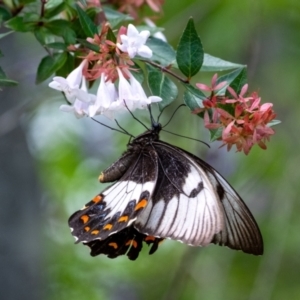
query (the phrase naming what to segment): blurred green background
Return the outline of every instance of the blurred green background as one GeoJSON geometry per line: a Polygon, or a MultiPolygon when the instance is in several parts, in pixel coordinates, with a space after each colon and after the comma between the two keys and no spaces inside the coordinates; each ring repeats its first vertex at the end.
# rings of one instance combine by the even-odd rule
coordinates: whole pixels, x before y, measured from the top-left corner
{"type": "MultiPolygon", "coordinates": [[[[300,295],[300,220],[299,216],[300,172],[299,106],[300,70],[300,2],[296,0],[268,0],[260,1],[246,0],[176,1],[166,0],[163,17],[158,21],[158,25],[166,28],[165,33],[169,41],[176,47],[180,35],[189,17],[193,17],[206,52],[226,60],[248,65],[250,90],[258,90],[264,102],[272,102],[282,124],[276,127],[276,135],[272,137],[265,152],[256,146],[248,156],[219,149],[217,143],[209,150],[199,143],[165,134],[161,138],[198,155],[211,164],[225,176],[240,194],[253,213],[262,231],[265,244],[264,256],[256,257],[214,245],[204,248],[193,248],[175,241],[165,241],[154,255],[150,256],[146,245],[137,261],[133,262],[124,257],[111,260],[104,256],[90,257],[88,248],[75,244],[67,225],[68,216],[81,207],[105,187],[96,180],[101,171],[121,155],[129,139],[86,119],[77,120],[72,116],[57,110],[63,102],[62,96],[47,87],[46,83],[35,87],[35,71],[44,51],[29,34],[15,34],[1,40],[0,47],[4,55],[0,62],[9,77],[19,81],[19,87],[5,89],[0,94],[0,213],[1,251],[0,287],[2,299],[92,299],[147,299],[202,299],[206,300],[231,299],[242,300],[299,299],[300,295]]],[[[202,120],[190,115],[187,109],[181,109],[170,124],[168,130],[208,141],[208,136],[203,130],[202,120]]],[[[120,123],[134,134],[141,133],[144,129],[130,118],[122,117],[120,123]]],[[[194,81],[208,83],[212,74],[203,74],[194,81]]],[[[149,124],[147,113],[136,113],[139,118],[149,124]]],[[[174,109],[170,108],[164,115],[163,124],[174,109]]],[[[174,107],[183,100],[178,99],[174,107]]]]}

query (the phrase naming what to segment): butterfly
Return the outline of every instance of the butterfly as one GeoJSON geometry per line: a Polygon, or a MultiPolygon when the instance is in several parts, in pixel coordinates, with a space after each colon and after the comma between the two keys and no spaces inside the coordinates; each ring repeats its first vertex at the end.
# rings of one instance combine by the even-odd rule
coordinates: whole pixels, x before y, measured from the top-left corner
{"type": "Polygon", "coordinates": [[[258,226],[253,216],[241,198],[231,186],[213,167],[189,152],[160,140],[159,135],[162,128],[159,123],[153,123],[151,129],[133,139],[122,156],[102,173],[99,178],[100,182],[113,182],[113,184],[105,189],[69,218],[69,225],[77,243],[81,242],[90,247],[92,256],[104,254],[111,258],[126,254],[130,260],[135,260],[138,256],[144,242],[151,246],[149,254],[155,253],[160,243],[165,239],[177,240],[192,246],[205,246],[212,243],[238,250],[251,254],[258,255],[263,254],[263,240],[258,226]]]}

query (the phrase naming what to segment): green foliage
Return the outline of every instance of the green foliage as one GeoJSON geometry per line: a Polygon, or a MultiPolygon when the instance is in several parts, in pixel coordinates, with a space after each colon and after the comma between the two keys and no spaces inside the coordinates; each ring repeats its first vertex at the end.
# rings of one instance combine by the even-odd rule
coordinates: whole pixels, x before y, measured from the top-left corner
{"type": "Polygon", "coordinates": [[[188,23],[181,37],[177,48],[176,57],[177,62],[178,66],[182,73],[190,79],[193,76],[197,74],[201,67],[203,62],[203,58],[204,54],[202,44],[200,39],[195,28],[194,22],[192,18],[191,18],[188,23]]]}
{"type": "Polygon", "coordinates": [[[190,84],[186,84],[184,85],[186,89],[183,96],[183,100],[184,102],[190,109],[192,111],[197,108],[202,107],[202,101],[206,99],[206,97],[202,91],[201,93],[201,91],[190,84]]]}
{"type": "Polygon", "coordinates": [[[203,63],[201,67],[201,71],[216,72],[220,71],[224,71],[238,68],[245,67],[243,65],[230,62],[224,60],[210,55],[205,53],[204,55],[204,59],[203,63]]]}
{"type": "Polygon", "coordinates": [[[168,66],[175,62],[175,52],[173,48],[167,43],[159,39],[154,37],[150,37],[147,41],[146,45],[153,51],[153,55],[150,59],[158,63],[162,66],[168,66]]]}
{"type": "Polygon", "coordinates": [[[13,80],[8,78],[2,68],[0,66],[0,87],[9,86],[16,86],[18,83],[17,82],[13,80]]]}
{"type": "Polygon", "coordinates": [[[42,59],[38,67],[36,81],[37,84],[42,82],[48,78],[54,73],[58,70],[63,67],[67,59],[67,55],[64,51],[63,53],[58,53],[52,56],[47,56],[42,59]]]}
{"type": "Polygon", "coordinates": [[[178,93],[177,87],[175,83],[166,76],[165,74],[154,69],[150,69],[148,72],[148,85],[150,89],[152,94],[161,97],[163,100],[158,104],[160,110],[167,106],[177,97],[178,93]]]}
{"type": "Polygon", "coordinates": [[[93,37],[94,35],[94,34],[98,33],[98,29],[97,27],[85,11],[78,5],[76,5],[76,8],[78,12],[78,16],[80,21],[81,26],[84,32],[87,37],[93,37]]]}

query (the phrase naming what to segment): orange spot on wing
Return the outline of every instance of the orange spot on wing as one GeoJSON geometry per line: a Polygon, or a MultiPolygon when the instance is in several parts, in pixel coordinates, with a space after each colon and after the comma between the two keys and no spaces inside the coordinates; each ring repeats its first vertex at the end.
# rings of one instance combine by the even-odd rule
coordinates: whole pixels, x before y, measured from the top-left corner
{"type": "Polygon", "coordinates": [[[127,246],[131,244],[133,244],[131,245],[135,248],[137,248],[138,245],[136,241],[131,239],[132,240],[128,240],[125,245],[127,246]]]}
{"type": "Polygon", "coordinates": [[[106,224],[103,229],[105,230],[109,230],[114,226],[111,224],[106,224]]]}
{"type": "Polygon", "coordinates": [[[94,230],[90,233],[93,235],[97,235],[100,231],[98,230],[94,230]]]}
{"type": "Polygon", "coordinates": [[[104,198],[100,195],[98,195],[96,196],[91,200],[95,203],[98,203],[99,202],[104,198]]]}
{"type": "Polygon", "coordinates": [[[89,216],[88,215],[84,215],[79,218],[82,220],[84,224],[88,222],[89,218],[89,216]]]}
{"type": "Polygon", "coordinates": [[[135,211],[143,208],[146,206],[148,201],[146,199],[142,199],[135,207],[134,211],[135,209],[135,211]]]}
{"type": "Polygon", "coordinates": [[[156,238],[153,236],[147,236],[143,239],[146,241],[155,241],[156,238]]]}
{"type": "Polygon", "coordinates": [[[119,248],[118,247],[117,243],[112,242],[108,244],[110,246],[114,248],[115,249],[119,248]]]}
{"type": "Polygon", "coordinates": [[[118,221],[119,222],[127,222],[128,220],[128,216],[123,216],[119,218],[118,221]]]}
{"type": "Polygon", "coordinates": [[[83,228],[85,229],[84,230],[87,232],[91,229],[89,228],[91,227],[87,226],[83,228]]]}

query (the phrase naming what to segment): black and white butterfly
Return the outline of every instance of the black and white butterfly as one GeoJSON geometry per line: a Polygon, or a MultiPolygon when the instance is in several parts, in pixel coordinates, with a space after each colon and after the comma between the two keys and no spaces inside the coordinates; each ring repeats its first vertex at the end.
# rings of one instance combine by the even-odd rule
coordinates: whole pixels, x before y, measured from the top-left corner
{"type": "Polygon", "coordinates": [[[177,240],[192,246],[205,246],[211,243],[222,245],[251,254],[258,255],[263,254],[263,240],[257,224],[249,210],[238,194],[222,176],[212,167],[199,158],[179,148],[159,140],[160,124],[154,123],[153,128],[136,137],[128,146],[127,151],[114,163],[101,174],[99,178],[101,182],[115,182],[92,200],[82,209],[74,213],[69,220],[72,233],[77,242],[81,242],[91,248],[91,255],[104,254],[111,258],[126,254],[132,261],[137,258],[144,242],[151,244],[150,255],[156,251],[160,242],[165,238],[177,240]]]}

